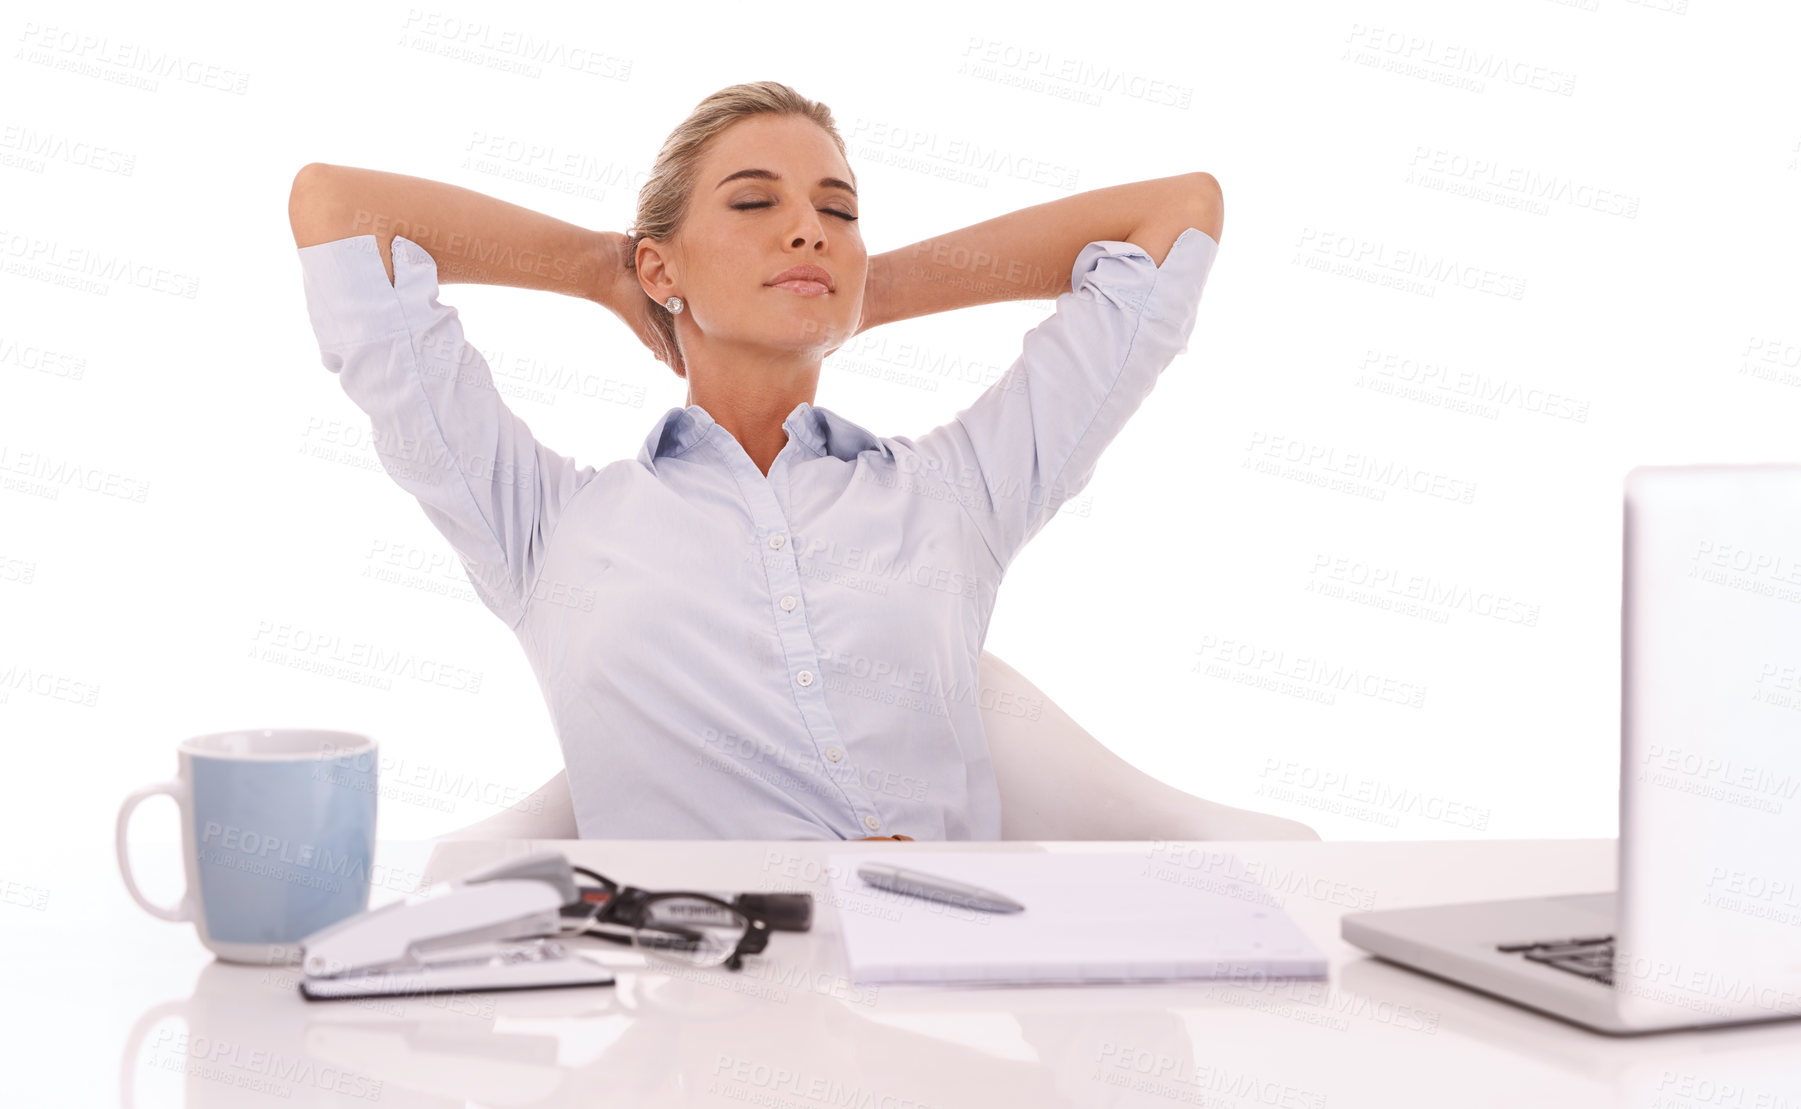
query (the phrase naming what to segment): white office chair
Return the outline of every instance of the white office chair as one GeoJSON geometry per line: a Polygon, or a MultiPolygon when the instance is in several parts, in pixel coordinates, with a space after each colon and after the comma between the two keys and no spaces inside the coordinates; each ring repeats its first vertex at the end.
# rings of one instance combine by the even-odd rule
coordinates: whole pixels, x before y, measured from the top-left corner
{"type": "MultiPolygon", "coordinates": [[[[1003,840],[1319,840],[1313,828],[1294,820],[1212,802],[1174,788],[1138,770],[1101,744],[1014,669],[984,650],[979,663],[979,686],[996,693],[980,704],[1043,705],[1037,720],[984,708],[982,720],[1000,791],[1003,840]]],[[[437,839],[579,839],[566,771],[559,771],[550,781],[514,807],[437,839]]]]}

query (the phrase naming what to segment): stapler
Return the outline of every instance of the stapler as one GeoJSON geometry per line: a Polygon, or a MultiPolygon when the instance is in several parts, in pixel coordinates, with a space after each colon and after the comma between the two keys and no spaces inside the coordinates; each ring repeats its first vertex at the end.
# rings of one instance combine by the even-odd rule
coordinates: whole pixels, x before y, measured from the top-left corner
{"type": "Polygon", "coordinates": [[[615,982],[609,970],[557,940],[564,907],[580,900],[571,865],[559,852],[540,852],[505,862],[470,875],[439,894],[411,902],[396,902],[331,925],[303,939],[300,993],[309,1000],[606,985],[615,982]]]}

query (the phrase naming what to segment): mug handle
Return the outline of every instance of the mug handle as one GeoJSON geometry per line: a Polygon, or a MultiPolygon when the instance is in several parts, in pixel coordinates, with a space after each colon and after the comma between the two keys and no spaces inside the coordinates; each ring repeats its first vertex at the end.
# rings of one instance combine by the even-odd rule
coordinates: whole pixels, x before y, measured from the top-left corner
{"type": "Polygon", "coordinates": [[[185,922],[194,919],[189,891],[185,890],[180,901],[173,907],[158,906],[146,899],[135,882],[130,863],[128,848],[128,832],[130,819],[135,809],[143,801],[160,793],[173,797],[184,813],[188,807],[188,792],[186,783],[178,778],[138,789],[126,798],[119,812],[116,827],[116,847],[119,864],[125,885],[131,897],[146,911],[159,918],[173,922],[185,922]]]}
{"type": "Polygon", "coordinates": [[[132,1109],[137,1065],[144,1039],[151,1027],[170,1015],[180,1015],[186,1024],[186,1011],[188,1000],[172,1000],[160,1003],[140,1016],[129,1033],[125,1052],[121,1058],[119,1077],[119,1103],[122,1109],[132,1109]]]}

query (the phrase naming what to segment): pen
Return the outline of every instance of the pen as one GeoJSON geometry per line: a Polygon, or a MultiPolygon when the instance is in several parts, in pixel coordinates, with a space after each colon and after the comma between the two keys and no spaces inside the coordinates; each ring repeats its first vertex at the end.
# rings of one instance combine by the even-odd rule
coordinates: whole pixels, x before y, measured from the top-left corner
{"type": "Polygon", "coordinates": [[[864,864],[858,867],[858,875],[871,885],[895,892],[958,905],[973,909],[997,912],[1019,912],[1025,908],[1022,904],[993,891],[915,870],[883,864],[864,864]]]}

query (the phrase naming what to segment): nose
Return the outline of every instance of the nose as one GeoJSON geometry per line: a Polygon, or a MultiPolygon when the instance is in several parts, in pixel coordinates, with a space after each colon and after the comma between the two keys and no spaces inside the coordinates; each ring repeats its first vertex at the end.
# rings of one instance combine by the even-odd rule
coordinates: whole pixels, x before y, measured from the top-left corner
{"type": "Polygon", "coordinates": [[[816,248],[823,246],[825,238],[825,225],[823,216],[808,205],[804,210],[810,214],[799,217],[804,221],[802,226],[796,229],[789,239],[792,248],[805,247],[810,240],[816,248]]]}

